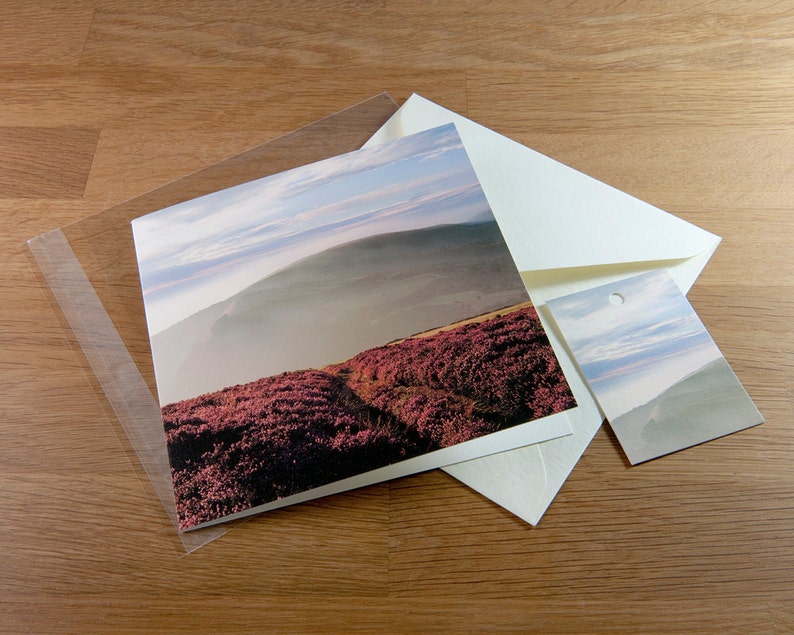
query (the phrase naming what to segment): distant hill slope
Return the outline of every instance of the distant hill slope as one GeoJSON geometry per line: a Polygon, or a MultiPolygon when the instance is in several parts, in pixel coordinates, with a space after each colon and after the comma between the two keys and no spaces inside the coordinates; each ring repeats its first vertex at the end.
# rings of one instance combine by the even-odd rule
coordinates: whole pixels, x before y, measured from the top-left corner
{"type": "Polygon", "coordinates": [[[631,410],[610,422],[630,460],[634,464],[717,438],[762,422],[762,417],[725,359],[720,357],[687,376],[647,403],[631,410]]]}
{"type": "Polygon", "coordinates": [[[290,370],[319,367],[342,360],[373,346],[527,300],[527,294],[495,221],[434,227],[375,236],[335,247],[302,260],[263,279],[226,300],[204,309],[152,338],[160,397],[164,404],[206,392],[290,370]]]}

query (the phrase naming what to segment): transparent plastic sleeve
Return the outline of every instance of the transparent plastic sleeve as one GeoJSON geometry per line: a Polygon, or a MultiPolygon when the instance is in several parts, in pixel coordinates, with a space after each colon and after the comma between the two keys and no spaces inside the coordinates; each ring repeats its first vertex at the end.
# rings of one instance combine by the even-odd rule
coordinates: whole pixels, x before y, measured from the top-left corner
{"type": "Polygon", "coordinates": [[[26,244],[54,301],[70,339],[79,347],[96,380],[97,389],[113,410],[131,446],[184,549],[188,553],[223,535],[227,528],[219,526],[187,532],[178,532],[170,469],[155,386],[148,336],[130,222],[135,218],[177,203],[285,170],[357,149],[396,111],[397,105],[391,97],[384,93],[238,155],[75,223],[45,233],[30,239],[26,244]]]}

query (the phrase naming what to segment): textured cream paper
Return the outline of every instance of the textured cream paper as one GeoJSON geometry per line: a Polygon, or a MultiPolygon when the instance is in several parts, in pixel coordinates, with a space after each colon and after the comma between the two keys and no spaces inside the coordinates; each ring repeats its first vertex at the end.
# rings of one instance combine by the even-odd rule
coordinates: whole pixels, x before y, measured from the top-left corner
{"type": "MultiPolygon", "coordinates": [[[[483,188],[534,303],[543,319],[545,300],[666,266],[682,293],[688,291],[719,244],[721,238],[545,156],[419,96],[414,94],[365,145],[371,145],[454,121],[483,188]]],[[[538,522],[604,420],[593,397],[546,318],[544,323],[580,406],[568,413],[575,434],[443,468],[450,474],[533,525],[538,522]]]]}

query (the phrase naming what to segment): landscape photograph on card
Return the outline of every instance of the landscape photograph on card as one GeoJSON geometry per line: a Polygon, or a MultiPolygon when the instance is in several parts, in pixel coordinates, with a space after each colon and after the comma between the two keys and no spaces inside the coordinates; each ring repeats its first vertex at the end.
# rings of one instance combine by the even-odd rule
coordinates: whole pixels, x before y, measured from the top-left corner
{"type": "Polygon", "coordinates": [[[180,528],[185,530],[571,433],[564,413],[576,403],[453,123],[260,179],[166,208],[134,220],[132,227],[180,528]]]}
{"type": "Polygon", "coordinates": [[[630,462],[636,464],[714,439],[763,422],[763,418],[694,310],[667,271],[657,270],[549,301],[547,305],[564,336],[630,462]]]}

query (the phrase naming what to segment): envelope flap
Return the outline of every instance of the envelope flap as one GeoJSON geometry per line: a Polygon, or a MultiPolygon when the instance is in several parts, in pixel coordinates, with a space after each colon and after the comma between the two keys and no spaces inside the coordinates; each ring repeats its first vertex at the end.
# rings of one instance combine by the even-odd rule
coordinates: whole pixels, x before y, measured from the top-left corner
{"type": "Polygon", "coordinates": [[[451,122],[455,123],[503,233],[519,269],[525,271],[597,266],[616,263],[684,259],[713,248],[719,241],[718,237],[689,223],[435,104],[414,94],[367,144],[376,143],[451,122]]]}

